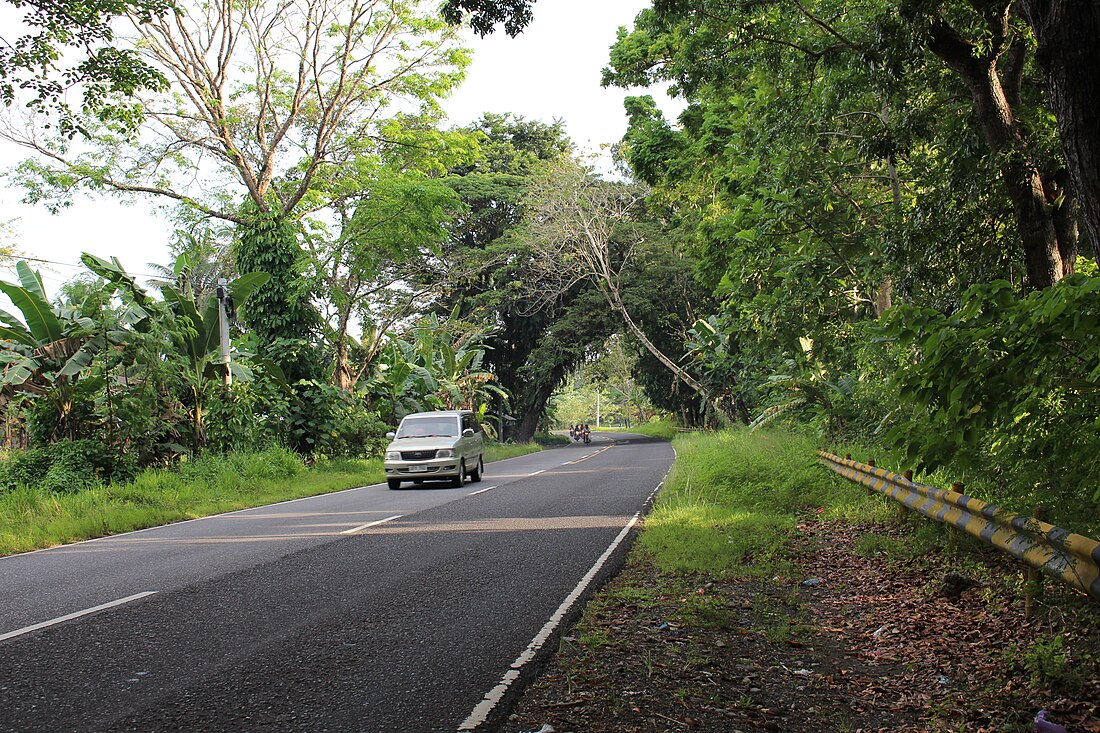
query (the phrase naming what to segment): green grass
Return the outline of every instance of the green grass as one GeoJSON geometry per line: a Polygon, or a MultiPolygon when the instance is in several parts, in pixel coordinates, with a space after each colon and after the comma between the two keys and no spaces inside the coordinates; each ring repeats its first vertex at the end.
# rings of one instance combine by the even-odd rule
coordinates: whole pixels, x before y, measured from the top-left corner
{"type": "Polygon", "coordinates": [[[787,549],[801,517],[822,515],[866,519],[890,516],[891,508],[882,503],[869,501],[864,491],[820,466],[816,461],[815,446],[811,438],[784,433],[736,429],[713,433],[679,434],[674,441],[678,457],[639,540],[660,568],[673,572],[702,572],[747,577],[769,577],[787,571],[787,549]]]}
{"type": "Polygon", "coordinates": [[[520,456],[525,455],[542,450],[542,445],[535,442],[518,444],[508,443],[503,444],[497,443],[491,443],[486,446],[485,455],[485,462],[497,461],[520,456]]]}
{"type": "Polygon", "coordinates": [[[673,420],[656,420],[650,422],[628,428],[600,428],[601,431],[622,432],[640,434],[672,441],[671,440],[678,434],[677,425],[673,420]]]}
{"type": "MultiPolygon", "coordinates": [[[[298,456],[283,449],[270,449],[259,453],[206,456],[175,469],[147,469],[130,483],[95,487],[67,493],[54,493],[26,487],[0,493],[0,556],[236,510],[385,482],[381,459],[328,459],[307,468],[298,456]]],[[[541,450],[535,443],[516,445],[487,445],[486,462],[513,457],[541,450]]]]}
{"type": "Polygon", "coordinates": [[[539,446],[546,447],[557,447],[571,444],[572,440],[567,435],[563,435],[551,433],[539,433],[534,436],[534,440],[539,446]]]}

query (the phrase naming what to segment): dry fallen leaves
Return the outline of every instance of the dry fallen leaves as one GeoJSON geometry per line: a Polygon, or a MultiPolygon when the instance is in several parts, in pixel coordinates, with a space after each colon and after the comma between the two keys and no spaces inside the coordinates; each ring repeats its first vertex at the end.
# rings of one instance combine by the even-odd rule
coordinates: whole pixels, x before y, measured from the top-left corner
{"type": "Polygon", "coordinates": [[[1072,731],[1100,733],[1100,610],[1093,604],[1075,602],[1070,593],[1048,587],[1046,612],[1025,623],[1019,593],[1020,568],[1005,556],[977,551],[962,558],[938,551],[904,559],[883,554],[860,557],[852,547],[860,534],[881,534],[905,541],[901,528],[825,522],[817,518],[800,525],[795,560],[801,577],[767,582],[664,574],[636,551],[627,567],[589,607],[580,626],[562,641],[562,648],[520,700],[502,730],[511,733],[538,729],[547,722],[558,732],[629,733],[636,731],[782,731],[792,733],[843,730],[896,733],[1024,731],[1041,708],[1072,731]],[[945,573],[956,573],[979,582],[951,599],[938,595],[945,573]],[[1059,633],[1065,637],[1064,660],[1048,640],[1059,633]],[[804,588],[801,579],[817,579],[804,588]]]}

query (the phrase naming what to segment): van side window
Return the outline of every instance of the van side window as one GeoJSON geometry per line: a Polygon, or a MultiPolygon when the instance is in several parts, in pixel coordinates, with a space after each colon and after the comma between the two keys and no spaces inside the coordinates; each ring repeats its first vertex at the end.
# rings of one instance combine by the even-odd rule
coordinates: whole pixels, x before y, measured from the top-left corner
{"type": "Polygon", "coordinates": [[[471,416],[467,415],[462,415],[462,429],[472,429],[477,433],[477,427],[474,423],[471,416]]]}

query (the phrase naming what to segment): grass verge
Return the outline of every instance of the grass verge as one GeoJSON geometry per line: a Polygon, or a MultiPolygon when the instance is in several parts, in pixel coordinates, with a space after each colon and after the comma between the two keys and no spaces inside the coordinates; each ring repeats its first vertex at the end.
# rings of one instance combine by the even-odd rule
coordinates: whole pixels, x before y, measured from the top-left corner
{"type": "Polygon", "coordinates": [[[671,441],[678,434],[677,425],[673,420],[657,420],[652,422],[646,423],[628,428],[600,428],[601,431],[623,432],[639,434],[660,438],[671,441]]]}
{"type": "MultiPolygon", "coordinates": [[[[246,508],[384,482],[385,478],[380,459],[330,459],[307,468],[298,455],[278,448],[256,453],[201,457],[176,469],[148,469],[129,484],[101,485],[67,493],[56,493],[23,486],[0,494],[0,555],[17,553],[246,508]]],[[[539,444],[488,445],[486,449],[487,463],[539,451],[539,444]]]]}
{"type": "Polygon", "coordinates": [[[674,441],[678,457],[639,540],[661,569],[674,572],[704,572],[740,577],[769,577],[786,572],[786,548],[796,532],[798,519],[808,514],[868,520],[889,511],[885,505],[867,501],[866,494],[817,465],[814,442],[809,438],[785,433],[753,433],[741,429],[712,433],[679,434],[674,441]]]}
{"type": "Polygon", "coordinates": [[[513,710],[500,733],[537,730],[544,726],[597,733],[650,730],[783,731],[787,733],[870,730],[902,733],[1024,731],[1041,708],[1072,731],[1100,731],[1100,611],[1074,592],[1048,584],[1031,620],[1024,619],[1020,567],[1010,556],[964,541],[948,544],[942,527],[912,513],[900,514],[894,501],[869,493],[817,464],[813,439],[775,432],[732,431],[677,436],[677,461],[622,572],[592,598],[578,623],[564,633],[557,653],[513,710]],[[951,578],[964,580],[967,590],[961,592],[951,578]]]}

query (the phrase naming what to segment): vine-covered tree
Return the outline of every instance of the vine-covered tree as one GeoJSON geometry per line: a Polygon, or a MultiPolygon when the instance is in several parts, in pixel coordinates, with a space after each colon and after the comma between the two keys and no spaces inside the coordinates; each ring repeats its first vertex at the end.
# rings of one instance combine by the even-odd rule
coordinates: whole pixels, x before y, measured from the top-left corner
{"type": "Polygon", "coordinates": [[[140,136],[125,136],[110,126],[88,127],[79,150],[63,137],[45,137],[35,125],[5,135],[36,152],[39,158],[22,163],[18,175],[28,190],[28,199],[59,207],[78,189],[152,195],[177,201],[210,217],[237,224],[235,255],[239,272],[263,270],[272,277],[242,312],[243,321],[258,332],[263,353],[282,367],[292,382],[322,378],[321,361],[312,346],[321,325],[301,271],[298,221],[304,213],[326,207],[326,193],[341,174],[355,174],[354,160],[363,154],[364,141],[379,141],[394,106],[435,114],[438,100],[460,80],[468,56],[435,11],[414,0],[355,0],[338,4],[319,0],[259,1],[218,0],[208,3],[180,2],[173,13],[151,18],[128,12],[135,53],[171,81],[170,93],[139,95],[146,119],[140,136]]]}

